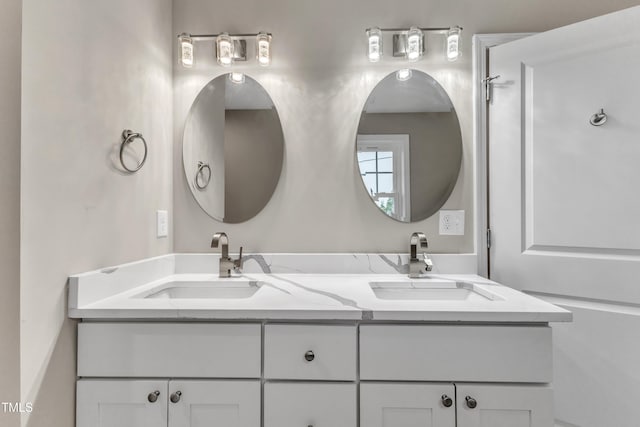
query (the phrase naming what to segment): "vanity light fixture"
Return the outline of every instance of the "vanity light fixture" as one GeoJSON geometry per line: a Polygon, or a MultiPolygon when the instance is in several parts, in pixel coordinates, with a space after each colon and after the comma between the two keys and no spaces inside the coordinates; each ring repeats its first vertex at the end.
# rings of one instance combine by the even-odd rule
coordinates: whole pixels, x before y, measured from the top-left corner
{"type": "Polygon", "coordinates": [[[193,41],[190,35],[183,32],[179,37],[180,47],[180,62],[184,68],[192,68],[194,64],[194,50],[193,41]]]}
{"type": "Polygon", "coordinates": [[[367,55],[370,62],[379,62],[383,54],[383,35],[386,33],[392,33],[393,37],[393,57],[398,57],[406,59],[412,62],[418,61],[424,54],[426,50],[425,33],[430,33],[441,34],[445,36],[447,41],[446,46],[446,58],[450,61],[454,61],[460,56],[460,35],[463,28],[458,26],[434,28],[421,28],[413,25],[410,29],[394,28],[383,28],[373,27],[366,30],[368,48],[367,55]]]}
{"type": "Polygon", "coordinates": [[[407,37],[406,56],[409,61],[414,62],[418,60],[422,56],[424,51],[423,38],[423,33],[419,28],[415,27],[411,27],[407,33],[407,37]]]}
{"type": "Polygon", "coordinates": [[[271,35],[264,33],[259,33],[256,37],[256,56],[258,63],[262,66],[266,66],[270,65],[271,59],[271,51],[270,47],[271,43],[271,35]]]}
{"type": "Polygon", "coordinates": [[[370,62],[378,62],[382,55],[383,42],[382,37],[382,31],[378,27],[374,27],[366,30],[368,41],[368,58],[370,62]]]}
{"type": "Polygon", "coordinates": [[[232,65],[233,61],[234,49],[234,45],[233,41],[228,33],[222,33],[216,37],[216,57],[218,64],[226,67],[232,65]]]}
{"type": "Polygon", "coordinates": [[[457,60],[460,54],[459,43],[461,28],[457,26],[454,26],[449,29],[447,37],[446,52],[447,58],[449,61],[453,61],[457,60]]]}
{"type": "Polygon", "coordinates": [[[399,81],[406,81],[410,79],[412,75],[412,71],[409,69],[401,69],[396,72],[396,79],[399,81]]]}
{"type": "Polygon", "coordinates": [[[216,62],[220,65],[226,67],[233,65],[237,61],[247,61],[247,40],[255,39],[256,60],[260,66],[269,66],[271,62],[271,50],[272,34],[263,32],[250,34],[231,34],[224,32],[219,34],[194,35],[186,33],[178,34],[179,46],[179,56],[180,64],[185,68],[193,68],[195,61],[195,52],[194,41],[210,40],[214,41],[216,62]]]}
{"type": "Polygon", "coordinates": [[[241,84],[245,82],[245,77],[244,73],[235,72],[231,72],[229,75],[229,77],[230,81],[237,84],[241,84]]]}

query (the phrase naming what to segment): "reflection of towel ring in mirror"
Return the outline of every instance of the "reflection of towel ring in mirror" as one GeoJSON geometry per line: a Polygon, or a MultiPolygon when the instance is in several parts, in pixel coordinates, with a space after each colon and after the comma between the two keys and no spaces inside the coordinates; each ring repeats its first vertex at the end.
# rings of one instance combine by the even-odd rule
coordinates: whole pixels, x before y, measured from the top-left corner
{"type": "Polygon", "coordinates": [[[197,165],[198,165],[194,180],[194,183],[197,189],[201,190],[205,189],[208,185],[211,179],[211,170],[210,165],[201,161],[198,161],[197,165]],[[206,176],[206,180],[202,178],[206,176]],[[205,170],[208,172],[205,174],[205,170]]]}
{"type": "Polygon", "coordinates": [[[142,168],[146,161],[147,157],[148,149],[147,144],[141,133],[136,133],[130,130],[124,130],[122,133],[123,141],[120,148],[119,156],[122,167],[128,172],[132,173],[136,172],[142,168]],[[143,142],[144,148],[144,154],[142,159],[138,166],[134,169],[127,167],[124,161],[124,150],[127,145],[133,142],[133,141],[138,138],[143,142]]]}
{"type": "Polygon", "coordinates": [[[601,126],[606,123],[607,119],[607,115],[605,114],[603,109],[601,108],[599,112],[591,116],[590,120],[590,124],[594,126],[601,126]]]}

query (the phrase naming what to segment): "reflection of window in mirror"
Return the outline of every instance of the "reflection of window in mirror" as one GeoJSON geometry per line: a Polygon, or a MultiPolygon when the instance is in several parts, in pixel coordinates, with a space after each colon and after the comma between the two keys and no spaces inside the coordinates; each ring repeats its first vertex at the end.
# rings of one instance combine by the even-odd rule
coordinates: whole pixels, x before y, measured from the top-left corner
{"type": "Polygon", "coordinates": [[[360,173],[364,184],[370,196],[380,209],[391,217],[401,221],[410,221],[410,192],[409,135],[396,134],[392,135],[357,135],[357,155],[360,173]]]}

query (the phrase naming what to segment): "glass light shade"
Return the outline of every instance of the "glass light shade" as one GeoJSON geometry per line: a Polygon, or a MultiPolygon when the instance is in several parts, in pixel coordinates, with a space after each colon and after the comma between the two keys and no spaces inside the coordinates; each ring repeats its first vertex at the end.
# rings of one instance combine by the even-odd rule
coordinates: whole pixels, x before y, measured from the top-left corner
{"type": "Polygon", "coordinates": [[[460,38],[461,28],[456,26],[449,29],[447,37],[447,42],[446,53],[448,61],[453,61],[457,60],[460,54],[459,43],[460,38]]]}
{"type": "Polygon", "coordinates": [[[406,53],[408,61],[417,61],[422,56],[423,52],[423,33],[419,28],[415,27],[411,27],[407,34],[407,48],[406,53]]]}
{"type": "Polygon", "coordinates": [[[189,34],[184,33],[179,36],[180,52],[179,60],[181,65],[186,68],[192,68],[194,64],[194,53],[193,40],[189,34]]]}
{"type": "Polygon", "coordinates": [[[272,37],[265,33],[259,33],[256,37],[256,56],[258,63],[262,66],[266,66],[270,65],[271,59],[271,51],[270,46],[272,37]]]}
{"type": "Polygon", "coordinates": [[[241,84],[245,82],[245,76],[243,73],[235,72],[231,72],[229,75],[229,80],[230,78],[231,82],[238,84],[241,84]]]}
{"type": "Polygon", "coordinates": [[[396,79],[399,81],[405,81],[410,79],[412,75],[412,71],[409,69],[401,69],[396,72],[396,79]]]}
{"type": "Polygon", "coordinates": [[[378,27],[374,27],[366,31],[368,42],[368,58],[370,62],[377,62],[381,59],[383,48],[382,31],[378,27]]]}
{"type": "Polygon", "coordinates": [[[220,65],[225,66],[230,66],[233,62],[234,48],[234,44],[232,39],[228,33],[222,33],[216,37],[216,51],[217,61],[220,65]]]}

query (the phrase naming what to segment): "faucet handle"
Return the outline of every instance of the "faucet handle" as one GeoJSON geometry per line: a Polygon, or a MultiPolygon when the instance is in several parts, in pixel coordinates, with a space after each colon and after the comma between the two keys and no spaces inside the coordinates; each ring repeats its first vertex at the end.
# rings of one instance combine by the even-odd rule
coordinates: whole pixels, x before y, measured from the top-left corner
{"type": "Polygon", "coordinates": [[[424,260],[425,266],[425,271],[428,272],[432,271],[433,267],[433,262],[430,258],[426,253],[423,253],[424,260]]]}
{"type": "Polygon", "coordinates": [[[242,257],[243,251],[243,247],[241,246],[239,250],[239,258],[233,262],[234,266],[234,270],[238,271],[242,268],[243,262],[243,255],[242,257]]]}

